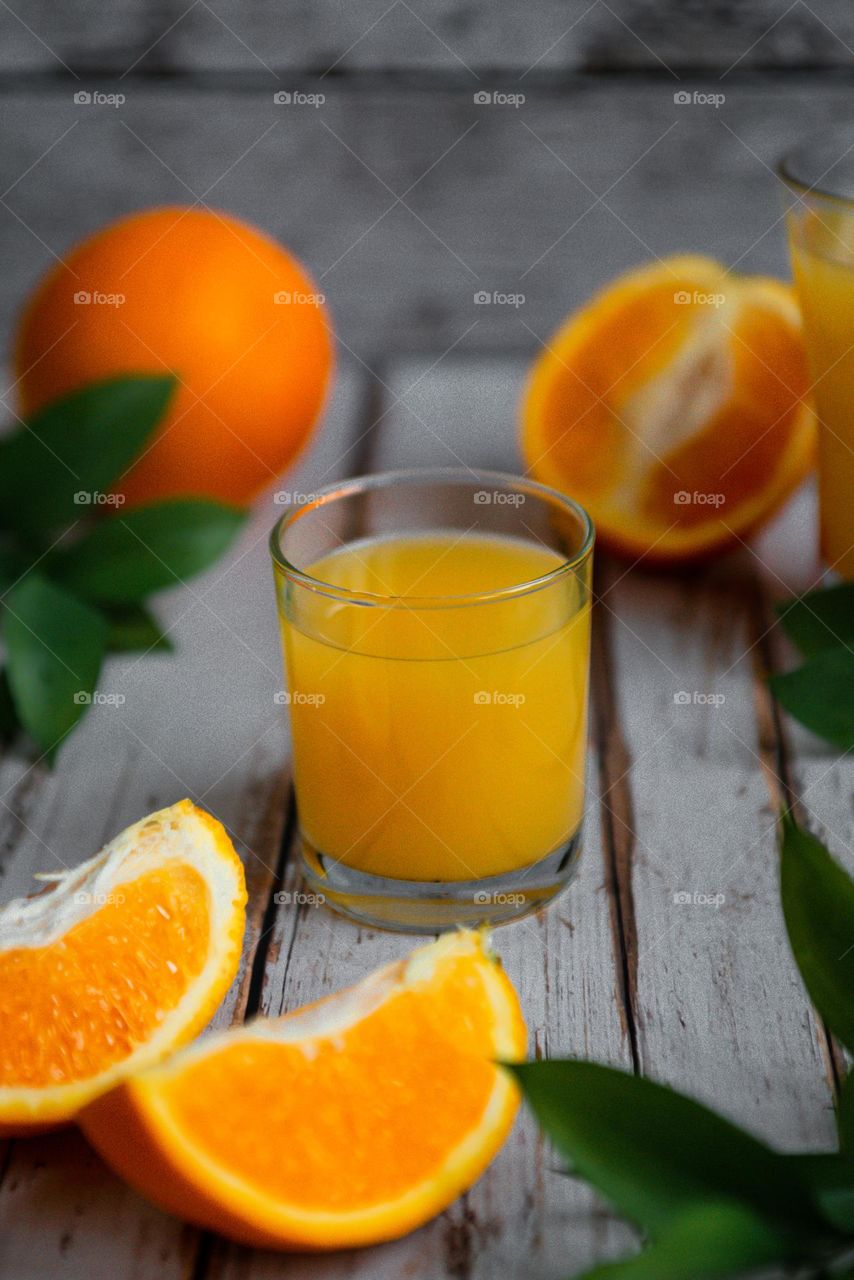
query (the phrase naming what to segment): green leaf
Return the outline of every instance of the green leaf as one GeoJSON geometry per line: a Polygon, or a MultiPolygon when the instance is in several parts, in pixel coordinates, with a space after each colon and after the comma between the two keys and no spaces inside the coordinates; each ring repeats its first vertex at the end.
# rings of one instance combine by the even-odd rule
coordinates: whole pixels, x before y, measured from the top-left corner
{"type": "Polygon", "coordinates": [[[731,1276],[786,1261],[791,1255],[791,1244],[782,1233],[773,1229],[758,1216],[736,1203],[711,1201],[689,1207],[673,1220],[657,1241],[636,1257],[596,1267],[584,1275],[583,1280],[703,1280],[707,1278],[731,1276]]]}
{"type": "Polygon", "coordinates": [[[678,1215],[706,1199],[736,1199],[785,1228],[801,1222],[813,1229],[822,1224],[794,1170],[761,1142],[695,1101],[664,1086],[609,1067],[575,1060],[553,1060],[510,1066],[543,1129],[571,1164],[573,1172],[588,1181],[628,1217],[653,1235],[665,1230],[678,1215]]]}
{"type": "Polygon", "coordinates": [[[0,673],[0,742],[7,742],[14,738],[20,729],[20,725],[12,698],[6,670],[2,669],[0,673]]]}
{"type": "Polygon", "coordinates": [[[69,524],[74,519],[91,513],[98,498],[129,467],[164,414],[176,382],[172,376],[116,377],[91,385],[55,401],[33,416],[28,424],[0,441],[0,521],[8,527],[35,533],[69,524]]]}
{"type": "Polygon", "coordinates": [[[820,737],[845,750],[854,749],[854,652],[846,648],[836,648],[823,651],[795,671],[770,677],[768,685],[783,707],[795,718],[820,737]]]}
{"type": "Polygon", "coordinates": [[[172,641],[161,629],[157,621],[149,611],[139,604],[114,607],[107,613],[108,623],[107,646],[110,651],[121,652],[145,650],[173,651],[172,641]]]}
{"type": "Polygon", "coordinates": [[[785,631],[805,657],[812,657],[825,650],[848,645],[854,646],[854,583],[844,583],[827,588],[817,590],[778,605],[777,612],[785,631]]]}
{"type": "Polygon", "coordinates": [[[781,892],[783,909],[790,945],[805,985],[816,1008],[842,1043],[851,1051],[854,1047],[854,882],[832,857],[821,841],[797,825],[790,813],[784,813],[781,820],[781,892]]]}
{"type": "Polygon", "coordinates": [[[26,557],[19,548],[7,545],[0,545],[0,593],[5,591],[30,567],[33,557],[26,557]]]}
{"type": "Polygon", "coordinates": [[[246,518],[246,511],[205,499],[189,498],[168,500],[137,508],[100,523],[55,562],[52,569],[72,590],[93,601],[109,603],[134,603],[150,593],[176,584],[208,567],[225,551],[246,518]]]}
{"type": "Polygon", "coordinates": [[[848,1156],[835,1153],[822,1154],[790,1155],[782,1157],[794,1166],[798,1175],[810,1188],[815,1202],[821,1210],[826,1221],[843,1233],[854,1234],[854,1162],[848,1156]]]}
{"type": "Polygon", "coordinates": [[[106,625],[100,614],[57,585],[32,571],[6,595],[3,619],[9,684],[16,711],[22,725],[51,761],[62,740],[85,711],[96,683],[106,642],[106,625]]]}
{"type": "Polygon", "coordinates": [[[837,1104],[837,1125],[840,1147],[850,1156],[854,1157],[854,1072],[850,1072],[842,1083],[837,1104]]]}

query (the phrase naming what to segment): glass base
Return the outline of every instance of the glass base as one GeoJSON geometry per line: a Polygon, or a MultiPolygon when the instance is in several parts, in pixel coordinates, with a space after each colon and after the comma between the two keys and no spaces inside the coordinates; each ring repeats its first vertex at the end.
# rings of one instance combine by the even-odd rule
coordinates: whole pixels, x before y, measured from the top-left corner
{"type": "Polygon", "coordinates": [[[438,882],[401,880],[371,875],[356,870],[317,851],[305,837],[301,837],[303,872],[308,886],[324,904],[358,922],[395,931],[414,933],[435,933],[463,926],[494,925],[521,919],[544,906],[567,887],[574,876],[581,850],[580,827],[568,842],[545,857],[516,871],[492,877],[465,881],[438,882]]]}

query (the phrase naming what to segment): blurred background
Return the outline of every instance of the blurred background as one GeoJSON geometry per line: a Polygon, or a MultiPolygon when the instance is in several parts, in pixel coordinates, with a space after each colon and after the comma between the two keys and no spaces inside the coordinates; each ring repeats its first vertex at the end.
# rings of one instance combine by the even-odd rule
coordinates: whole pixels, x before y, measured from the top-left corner
{"type": "Polygon", "coordinates": [[[848,109],[854,50],[854,12],[847,0],[825,0],[812,8],[800,0],[592,0],[532,0],[522,7],[471,0],[367,0],[363,3],[209,0],[116,0],[112,5],[14,0],[0,4],[0,89],[5,129],[0,233],[5,274],[3,332],[40,274],[74,241],[125,211],[152,204],[197,202],[244,216],[279,237],[307,263],[327,297],[345,358],[378,362],[387,351],[531,352],[567,312],[607,278],[631,264],[681,249],[708,251],[736,269],[788,274],[774,162],[790,139],[836,119],[848,109]],[[525,296],[517,305],[477,305],[479,290],[525,296]]]}

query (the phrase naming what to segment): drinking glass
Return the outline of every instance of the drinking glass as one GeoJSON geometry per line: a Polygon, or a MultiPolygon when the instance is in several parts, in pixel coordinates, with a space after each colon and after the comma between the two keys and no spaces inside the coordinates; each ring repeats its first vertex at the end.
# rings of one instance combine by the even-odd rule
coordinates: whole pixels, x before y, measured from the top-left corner
{"type": "Polygon", "coordinates": [[[584,509],[560,493],[528,480],[462,468],[392,472],[345,481],[311,496],[285,513],[272,531],[271,546],[285,662],[303,871],[309,886],[330,905],[363,922],[418,932],[517,918],[547,902],[569,882],[578,859],[584,794],[593,527],[584,509]]]}
{"type": "Polygon", "coordinates": [[[821,135],[801,142],[783,158],[778,169],[788,195],[786,221],[794,276],[802,310],[819,424],[818,465],[821,551],[825,566],[844,578],[854,579],[854,126],[823,131],[821,135]]]}

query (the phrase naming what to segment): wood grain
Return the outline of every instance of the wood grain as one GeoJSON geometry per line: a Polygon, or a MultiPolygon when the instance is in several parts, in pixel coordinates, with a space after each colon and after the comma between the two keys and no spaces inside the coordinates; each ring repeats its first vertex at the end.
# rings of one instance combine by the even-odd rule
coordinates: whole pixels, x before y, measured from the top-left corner
{"type": "MultiPolygon", "coordinates": [[[[372,365],[384,351],[415,349],[438,354],[454,343],[460,351],[532,353],[576,306],[619,270],[683,249],[711,253],[737,269],[788,274],[780,198],[772,166],[791,140],[844,114],[851,95],[845,80],[820,83],[798,76],[768,77],[758,84],[726,83],[724,105],[676,104],[671,80],[623,80],[602,76],[566,86],[532,90],[522,107],[475,104],[471,89],[307,81],[303,88],[327,95],[322,107],[275,106],[272,88],[252,84],[238,93],[175,83],[124,85],[127,101],[120,107],[74,104],[72,85],[10,87],[2,95],[6,165],[0,221],[6,304],[0,311],[0,342],[8,342],[14,315],[39,276],[79,238],[129,210],[158,203],[192,203],[196,197],[261,225],[302,256],[326,294],[343,347],[372,365]],[[473,301],[481,293],[524,296],[522,304],[473,301]]],[[[682,81],[679,92],[716,91],[713,80],[682,81]]]]}
{"type": "Polygon", "coordinates": [[[617,698],[623,731],[631,755],[637,849],[633,867],[633,893],[639,932],[637,1022],[640,1059],[645,1072],[683,1087],[778,1145],[792,1150],[831,1143],[833,1130],[823,1031],[809,1010],[788,946],[779,907],[774,813],[765,783],[770,756],[763,757],[756,727],[749,602],[758,585],[750,570],[736,561],[712,574],[667,581],[632,575],[605,589],[604,603],[612,613],[617,698]]]}
{"type": "Polygon", "coordinates": [[[772,0],[714,0],[707,4],[653,3],[649,0],[534,0],[524,8],[473,2],[461,7],[450,0],[367,0],[355,7],[327,0],[289,5],[285,10],[273,0],[258,0],[250,6],[235,0],[124,0],[106,8],[90,0],[78,0],[71,6],[50,5],[49,0],[16,0],[0,18],[1,66],[12,70],[83,72],[90,69],[175,74],[184,71],[260,71],[272,76],[290,70],[332,71],[343,74],[368,70],[466,72],[471,78],[497,72],[518,77],[533,68],[564,72],[587,68],[680,71],[686,68],[827,67],[850,66],[854,29],[850,8],[841,0],[825,0],[819,9],[772,0]]]}

